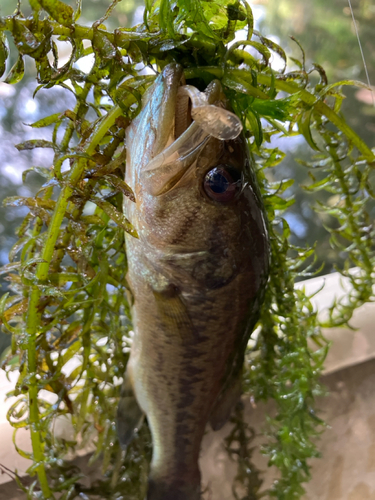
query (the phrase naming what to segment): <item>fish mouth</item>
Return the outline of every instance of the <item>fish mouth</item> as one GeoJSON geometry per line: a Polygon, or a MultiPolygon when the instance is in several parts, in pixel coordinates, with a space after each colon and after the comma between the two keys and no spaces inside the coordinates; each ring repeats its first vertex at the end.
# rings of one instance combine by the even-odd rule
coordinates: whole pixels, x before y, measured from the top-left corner
{"type": "MultiPolygon", "coordinates": [[[[171,190],[194,163],[209,138],[213,137],[222,141],[234,140],[242,132],[242,125],[240,119],[233,113],[227,109],[225,96],[219,81],[213,80],[204,92],[199,91],[196,87],[186,84],[182,67],[176,63],[165,66],[161,76],[166,90],[164,99],[159,111],[161,132],[159,136],[163,137],[163,142],[159,140],[155,145],[153,158],[142,170],[142,181],[147,191],[154,196],[159,196],[171,190]],[[168,137],[164,136],[169,129],[168,137]],[[169,126],[172,120],[173,126],[169,126]]],[[[158,88],[156,84],[153,92],[157,92],[158,88]]]]}
{"type": "Polygon", "coordinates": [[[169,102],[167,116],[171,115],[170,108],[174,106],[174,128],[165,145],[146,166],[145,171],[151,171],[172,158],[182,157],[191,152],[201,145],[206,137],[213,137],[223,141],[234,140],[242,132],[242,124],[240,119],[226,107],[226,99],[219,81],[214,79],[204,92],[200,92],[195,86],[187,85],[180,65],[168,65],[164,71],[169,68],[170,80],[174,75],[174,84],[178,86],[173,101],[169,102]],[[178,71],[176,79],[176,71],[178,71]]]}
{"type": "Polygon", "coordinates": [[[189,127],[193,121],[191,113],[192,111],[192,102],[188,95],[184,92],[180,92],[184,89],[186,81],[183,81],[183,85],[179,87],[175,106],[174,127],[174,140],[178,139],[189,127]]]}
{"type": "Polygon", "coordinates": [[[177,95],[179,87],[185,83],[185,79],[182,66],[175,63],[171,63],[164,67],[161,73],[157,78],[152,86],[148,89],[143,97],[143,104],[148,103],[151,126],[155,131],[155,138],[152,150],[152,158],[156,158],[167,146],[174,134],[174,129],[175,113],[177,102],[177,95]]]}

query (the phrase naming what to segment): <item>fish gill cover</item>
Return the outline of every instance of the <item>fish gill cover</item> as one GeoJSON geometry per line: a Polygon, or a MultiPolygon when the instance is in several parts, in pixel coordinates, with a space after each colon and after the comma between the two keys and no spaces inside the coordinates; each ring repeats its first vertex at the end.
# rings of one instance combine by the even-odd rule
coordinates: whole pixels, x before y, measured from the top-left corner
{"type": "Polygon", "coordinates": [[[281,213],[294,202],[285,193],[294,180],[271,183],[269,174],[283,159],[284,153],[271,145],[271,138],[301,135],[316,153],[309,164],[311,183],[303,188],[309,191],[323,190],[337,196],[337,204],[314,207],[336,219],[336,225],[326,228],[331,234],[331,244],[345,254],[345,267],[339,271],[350,280],[353,288],[345,303],[335,303],[324,326],[347,325],[356,307],[373,299],[374,267],[374,230],[366,206],[374,194],[371,178],[375,155],[347,124],[340,112],[343,85],[365,86],[361,82],[345,81],[329,84],[322,66],[306,67],[303,49],[300,60],[292,59],[296,70],[286,73],[287,58],[282,48],[253,29],[252,9],[246,1],[146,0],[143,23],[130,29],[119,28],[110,33],[104,24],[118,2],[113,2],[103,17],[89,27],[78,24],[83,0],[74,8],[58,0],[30,0],[32,15],[24,17],[19,3],[14,15],[0,18],[0,73],[6,73],[10,37],[19,53],[4,82],[14,84],[24,77],[26,56],[35,60],[38,84],[35,93],[58,85],[75,95],[76,105],[31,124],[33,128],[49,127],[51,140],[30,140],[16,146],[19,150],[50,147],[55,154],[52,168],[31,167],[44,181],[35,198],[7,198],[7,206],[25,206],[30,209],[17,233],[18,238],[1,273],[7,276],[10,291],[0,298],[0,315],[4,330],[12,336],[12,343],[0,366],[8,373],[19,369],[19,377],[12,395],[18,398],[7,414],[14,431],[14,446],[18,428],[30,429],[33,452],[17,451],[34,462],[27,472],[35,479],[27,488],[16,474],[16,479],[30,498],[95,498],[143,499],[152,446],[147,425],[143,425],[125,455],[119,447],[114,422],[120,387],[132,339],[126,277],[124,230],[138,237],[122,212],[122,196],[134,197],[131,189],[123,182],[125,129],[140,110],[142,95],[163,66],[177,60],[184,68],[187,81],[203,88],[215,78],[220,80],[236,114],[241,118],[254,162],[268,217],[271,242],[271,271],[255,344],[248,350],[245,366],[245,389],[255,401],[274,399],[277,413],[265,423],[263,452],[281,472],[269,490],[260,494],[262,479],[251,460],[253,432],[243,421],[240,407],[233,418],[234,428],[226,440],[228,453],[238,462],[238,473],[233,489],[234,497],[296,499],[304,493],[303,483],[309,480],[309,459],[319,455],[315,440],[325,428],[314,407],[314,397],[322,392],[319,379],[328,347],[317,315],[304,291],[293,288],[296,279],[314,274],[314,248],[296,248],[289,243],[290,230],[281,213]],[[80,482],[80,472],[63,459],[76,446],[92,444],[95,449],[89,461],[100,460],[104,476],[89,488],[80,482]],[[71,441],[56,437],[53,426],[58,416],[70,417],[75,434],[71,441]],[[60,67],[56,37],[73,47],[69,60],[60,67]],[[89,74],[80,70],[77,62],[92,53],[96,59],[89,74]],[[273,70],[270,62],[273,52],[285,63],[280,71],[273,70]],[[41,397],[41,389],[55,395],[53,400],[41,397]],[[96,207],[91,215],[84,212],[89,202],[96,207]],[[355,265],[362,271],[354,275],[348,270],[355,265]],[[89,109],[95,111],[95,119],[90,119],[89,109]],[[147,66],[149,75],[139,71],[147,66]]]}

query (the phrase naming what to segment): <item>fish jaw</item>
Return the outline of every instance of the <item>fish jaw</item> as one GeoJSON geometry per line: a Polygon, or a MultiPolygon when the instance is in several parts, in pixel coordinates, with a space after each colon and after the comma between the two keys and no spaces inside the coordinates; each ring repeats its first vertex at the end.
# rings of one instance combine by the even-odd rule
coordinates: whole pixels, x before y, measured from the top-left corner
{"type": "Polygon", "coordinates": [[[142,109],[140,113],[133,121],[127,130],[126,135],[127,157],[126,182],[131,186],[137,197],[137,193],[140,194],[140,174],[147,164],[164,149],[167,143],[172,139],[174,128],[174,119],[178,89],[183,75],[182,67],[177,64],[168,64],[158,76],[153,84],[146,92],[142,100],[142,109]]]}

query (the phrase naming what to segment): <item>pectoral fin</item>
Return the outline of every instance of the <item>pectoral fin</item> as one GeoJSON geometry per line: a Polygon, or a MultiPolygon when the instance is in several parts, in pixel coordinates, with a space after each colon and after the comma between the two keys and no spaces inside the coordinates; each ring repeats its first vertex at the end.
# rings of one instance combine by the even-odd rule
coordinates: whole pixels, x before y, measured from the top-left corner
{"type": "Polygon", "coordinates": [[[178,289],[172,285],[165,290],[161,292],[153,290],[153,292],[157,306],[160,318],[162,322],[165,333],[174,336],[178,334],[183,342],[185,341],[194,340],[196,337],[196,331],[180,293],[178,289]]]}
{"type": "Polygon", "coordinates": [[[242,370],[227,386],[225,390],[220,394],[218,399],[214,407],[209,420],[211,427],[214,431],[221,429],[224,425],[229,419],[231,412],[241,396],[242,390],[242,370]]]}
{"type": "Polygon", "coordinates": [[[144,416],[144,415],[135,397],[130,378],[126,371],[121,391],[121,392],[117,414],[117,431],[120,444],[122,449],[126,449],[133,438],[135,430],[141,426],[144,416]]]}

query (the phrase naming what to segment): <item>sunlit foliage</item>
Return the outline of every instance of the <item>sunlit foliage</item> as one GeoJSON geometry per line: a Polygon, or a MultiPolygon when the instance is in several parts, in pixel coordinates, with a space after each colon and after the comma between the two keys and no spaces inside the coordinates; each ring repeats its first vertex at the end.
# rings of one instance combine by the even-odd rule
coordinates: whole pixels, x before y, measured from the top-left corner
{"type": "MultiPolygon", "coordinates": [[[[327,350],[317,317],[306,294],[293,288],[296,277],[309,276],[315,249],[292,247],[289,242],[290,230],[281,213],[294,202],[284,195],[292,180],[270,183],[268,172],[282,162],[284,154],[270,145],[271,137],[301,134],[316,154],[311,165],[311,184],[305,189],[326,191],[336,196],[335,204],[318,208],[338,219],[330,241],[344,253],[347,262],[342,273],[350,279],[354,289],[346,302],[333,306],[329,324],[346,325],[356,307],[373,298],[374,229],[366,209],[367,200],[374,197],[371,178],[375,155],[346,123],[340,112],[343,85],[361,83],[348,81],[329,85],[322,66],[306,67],[304,53],[294,61],[298,70],[285,74],[287,58],[282,48],[253,29],[252,11],[247,3],[233,0],[176,0],[146,1],[143,23],[133,28],[108,31],[104,24],[117,2],[91,28],[79,24],[81,1],[75,9],[59,0],[29,0],[33,14],[25,19],[19,6],[13,16],[0,18],[0,70],[4,74],[9,51],[4,32],[12,38],[19,54],[5,81],[10,84],[22,80],[26,56],[34,60],[39,84],[35,92],[58,85],[74,95],[77,105],[33,123],[32,128],[53,127],[50,140],[30,140],[18,145],[18,149],[51,148],[55,154],[52,169],[32,168],[45,180],[35,198],[8,198],[8,206],[28,206],[29,212],[17,233],[19,239],[9,255],[10,263],[0,271],[8,277],[11,291],[0,300],[0,314],[4,327],[12,336],[12,344],[1,365],[7,371],[18,369],[20,374],[14,393],[19,399],[8,412],[13,428],[28,427],[31,433],[33,453],[18,452],[34,460],[29,472],[37,478],[29,489],[29,497],[52,498],[57,491],[69,499],[81,494],[103,498],[143,499],[151,450],[150,438],[145,424],[124,457],[117,442],[114,420],[121,378],[125,368],[132,339],[123,231],[138,237],[122,212],[122,196],[135,196],[123,180],[126,156],[124,148],[125,129],[140,110],[142,95],[162,66],[175,60],[184,66],[187,81],[204,88],[214,77],[220,79],[236,113],[241,117],[255,163],[269,220],[272,254],[272,269],[255,344],[249,349],[245,369],[245,389],[257,400],[275,399],[277,414],[268,421],[264,451],[281,473],[267,495],[282,499],[295,499],[303,495],[303,483],[309,479],[309,458],[319,455],[314,440],[324,427],[314,411],[314,397],[321,392],[318,380],[327,350]],[[102,459],[103,480],[89,490],[80,484],[75,470],[65,466],[63,456],[78,443],[96,445],[91,460],[102,459]],[[75,434],[73,442],[60,439],[53,431],[57,417],[71,420],[75,434]],[[56,39],[70,43],[72,50],[69,60],[60,66],[56,39]],[[88,73],[79,68],[79,60],[93,53],[94,65],[88,73]],[[271,54],[276,54],[286,64],[277,72],[270,67],[271,54]],[[355,274],[349,271],[354,265],[361,270],[355,274]],[[316,73],[320,81],[310,80],[316,73]]],[[[248,491],[248,498],[257,498],[260,482],[250,474],[251,434],[237,414],[234,430],[227,440],[229,454],[235,441],[241,445],[237,482],[248,491]]]]}

